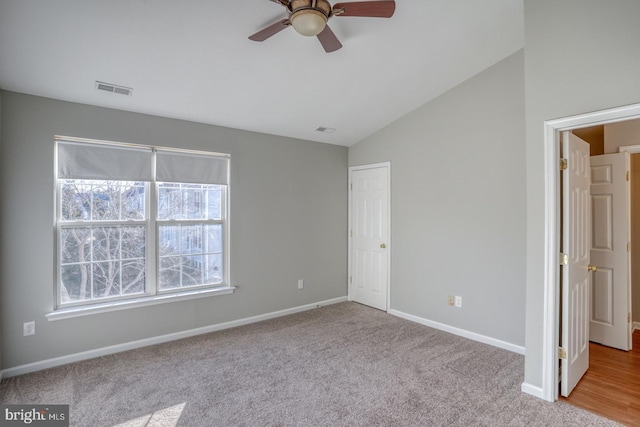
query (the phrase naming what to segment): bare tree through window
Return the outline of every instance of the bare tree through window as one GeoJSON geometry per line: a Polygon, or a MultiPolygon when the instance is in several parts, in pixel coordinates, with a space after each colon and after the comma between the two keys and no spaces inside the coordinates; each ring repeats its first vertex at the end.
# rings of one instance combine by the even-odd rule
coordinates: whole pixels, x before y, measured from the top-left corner
{"type": "Polygon", "coordinates": [[[145,203],[146,183],[114,181],[65,180],[61,187],[60,270],[61,302],[81,301],[135,294],[144,293],[146,276],[146,250],[145,203]],[[134,223],[142,221],[139,225],[134,223]]]}

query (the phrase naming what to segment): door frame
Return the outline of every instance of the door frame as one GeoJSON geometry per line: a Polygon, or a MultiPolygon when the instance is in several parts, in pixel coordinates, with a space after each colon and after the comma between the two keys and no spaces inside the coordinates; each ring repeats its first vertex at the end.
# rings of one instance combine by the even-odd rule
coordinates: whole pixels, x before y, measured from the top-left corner
{"type": "Polygon", "coordinates": [[[350,231],[352,227],[352,192],[350,188],[352,181],[353,172],[362,170],[382,168],[387,168],[387,229],[388,233],[387,254],[387,275],[386,279],[387,283],[386,296],[386,313],[391,309],[390,301],[391,287],[391,266],[392,246],[391,223],[391,161],[378,163],[353,166],[348,167],[348,228],[347,232],[348,238],[348,264],[347,287],[348,294],[347,297],[348,301],[352,301],[351,294],[351,286],[350,279],[352,276],[352,237],[350,231]]]}
{"type": "Polygon", "coordinates": [[[544,200],[544,250],[543,314],[542,325],[543,338],[542,347],[542,399],[552,402],[558,400],[559,392],[558,388],[559,368],[558,363],[559,323],[558,294],[559,290],[560,266],[558,260],[560,249],[560,171],[559,163],[560,155],[560,135],[562,131],[607,124],[640,118],[640,103],[626,106],[551,120],[544,122],[544,165],[545,169],[544,200]]]}
{"type": "MultiPolygon", "coordinates": [[[[632,154],[639,154],[640,152],[640,145],[631,145],[627,146],[620,146],[619,148],[619,152],[627,152],[631,155],[632,154]]],[[[640,329],[640,322],[632,322],[632,336],[634,331],[640,329]]],[[[632,252],[633,250],[633,245],[632,247],[632,252]]],[[[630,264],[631,266],[631,262],[630,260],[630,264]]]]}

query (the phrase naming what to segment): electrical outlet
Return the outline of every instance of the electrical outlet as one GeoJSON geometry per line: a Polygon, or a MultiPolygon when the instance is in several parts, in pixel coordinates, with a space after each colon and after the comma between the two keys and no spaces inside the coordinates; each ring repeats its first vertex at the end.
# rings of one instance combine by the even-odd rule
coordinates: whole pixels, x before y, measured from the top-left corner
{"type": "Polygon", "coordinates": [[[460,296],[455,296],[455,307],[461,308],[462,306],[462,297],[460,296]]]}
{"type": "Polygon", "coordinates": [[[35,321],[30,321],[28,322],[24,322],[23,327],[23,336],[28,336],[35,335],[35,321]]]}
{"type": "Polygon", "coordinates": [[[303,283],[303,279],[299,279],[298,282],[298,289],[303,289],[304,285],[303,283]]]}
{"type": "Polygon", "coordinates": [[[448,305],[453,306],[454,306],[454,296],[450,295],[448,297],[448,305]]]}

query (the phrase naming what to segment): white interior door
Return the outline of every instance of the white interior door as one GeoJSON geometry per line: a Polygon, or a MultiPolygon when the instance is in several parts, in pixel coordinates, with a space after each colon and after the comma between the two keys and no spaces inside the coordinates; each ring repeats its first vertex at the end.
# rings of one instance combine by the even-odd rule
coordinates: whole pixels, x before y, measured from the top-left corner
{"type": "Polygon", "coordinates": [[[592,239],[590,263],[598,269],[592,274],[590,328],[590,340],[608,346],[627,351],[631,349],[632,325],[630,321],[631,288],[630,283],[630,253],[628,245],[630,241],[630,185],[628,177],[630,159],[628,153],[616,153],[591,157],[592,239]]]}
{"type": "Polygon", "coordinates": [[[562,251],[567,259],[563,259],[562,278],[562,303],[561,310],[562,318],[561,345],[567,355],[561,359],[561,396],[568,396],[589,367],[589,265],[591,238],[590,204],[591,200],[590,189],[589,144],[569,132],[563,132],[562,156],[567,160],[567,166],[562,175],[562,251]]]}
{"type": "Polygon", "coordinates": [[[351,180],[350,201],[350,260],[349,299],[376,308],[387,311],[389,272],[389,165],[377,167],[352,168],[350,175],[351,180]]]}

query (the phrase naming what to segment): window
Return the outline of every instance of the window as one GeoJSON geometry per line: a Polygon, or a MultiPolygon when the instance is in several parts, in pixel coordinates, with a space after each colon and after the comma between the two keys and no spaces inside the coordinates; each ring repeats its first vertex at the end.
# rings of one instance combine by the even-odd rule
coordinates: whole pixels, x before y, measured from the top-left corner
{"type": "Polygon", "coordinates": [[[193,290],[228,286],[228,155],[81,140],[60,137],[56,139],[58,180],[56,201],[57,255],[57,308],[78,306],[166,294],[178,294],[193,290]]]}
{"type": "Polygon", "coordinates": [[[222,187],[218,185],[158,183],[158,237],[159,271],[158,282],[160,290],[183,288],[202,285],[215,285],[223,282],[223,260],[222,187]]]}
{"type": "Polygon", "coordinates": [[[59,301],[61,305],[77,302],[84,302],[108,298],[144,294],[146,290],[146,249],[148,223],[146,208],[147,183],[141,182],[61,179],[59,187],[60,212],[58,241],[60,265],[59,274],[59,301]]]}

